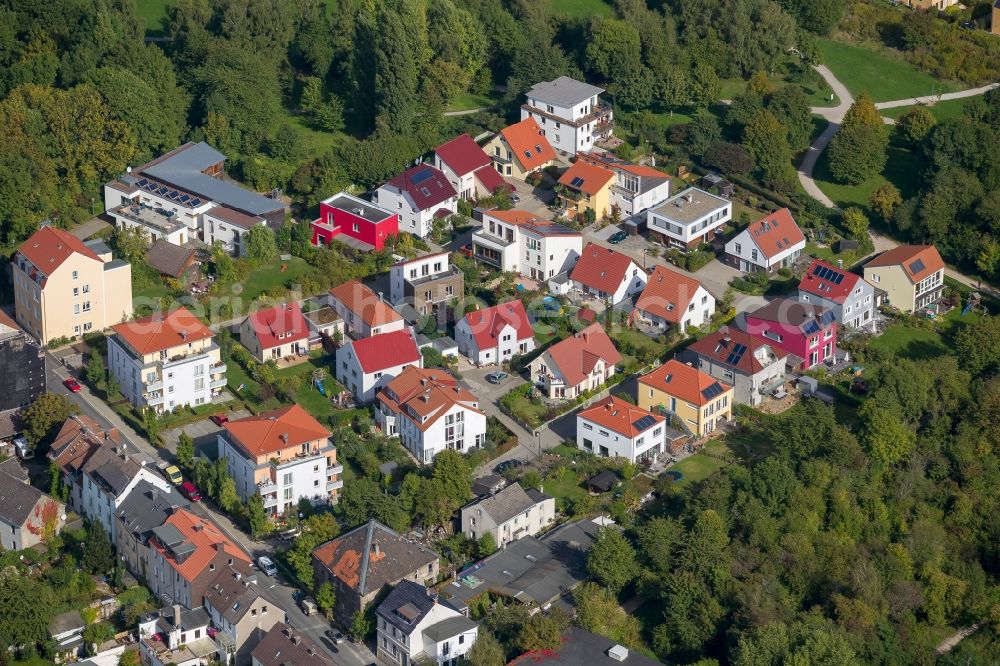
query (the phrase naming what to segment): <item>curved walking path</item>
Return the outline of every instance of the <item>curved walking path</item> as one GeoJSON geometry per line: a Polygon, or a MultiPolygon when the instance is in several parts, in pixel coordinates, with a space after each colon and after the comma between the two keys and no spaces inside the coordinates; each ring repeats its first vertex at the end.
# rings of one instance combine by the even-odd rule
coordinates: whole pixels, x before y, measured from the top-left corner
{"type": "MultiPolygon", "coordinates": [[[[839,105],[832,107],[812,107],[811,112],[828,120],[828,125],[807,150],[797,170],[800,182],[807,193],[828,208],[837,209],[835,203],[819,188],[813,177],[813,171],[820,155],[830,142],[839,129],[844,116],[854,102],[854,98],[847,89],[826,65],[817,65],[812,67],[817,71],[836,94],[840,101],[839,105]]],[[[938,95],[903,99],[876,103],[876,109],[884,109],[925,104],[933,104],[940,101],[959,99],[981,95],[995,88],[1000,87],[1000,83],[992,83],[987,85],[961,91],[938,95]]],[[[883,119],[889,124],[893,123],[893,119],[883,119]]]]}

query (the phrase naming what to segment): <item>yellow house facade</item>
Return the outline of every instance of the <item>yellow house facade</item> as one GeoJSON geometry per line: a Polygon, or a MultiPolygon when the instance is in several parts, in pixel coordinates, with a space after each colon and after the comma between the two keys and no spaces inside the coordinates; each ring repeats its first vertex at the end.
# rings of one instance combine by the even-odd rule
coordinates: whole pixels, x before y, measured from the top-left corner
{"type": "Polygon", "coordinates": [[[700,437],[712,433],[723,423],[731,420],[734,388],[693,367],[675,360],[671,360],[638,379],[637,400],[639,407],[652,411],[660,408],[675,415],[689,431],[700,437]]]}
{"type": "Polygon", "coordinates": [[[46,226],[41,228],[19,247],[12,260],[16,321],[44,345],[57,338],[73,338],[91,331],[99,331],[127,319],[132,312],[131,265],[112,259],[112,253],[102,241],[84,242],[62,230],[46,226]]]}
{"type": "Polygon", "coordinates": [[[611,187],[615,179],[615,174],[609,170],[582,160],[578,160],[559,178],[559,183],[563,188],[563,200],[572,215],[582,215],[589,209],[594,211],[595,219],[601,219],[607,217],[610,213],[611,187]]]}
{"type": "Polygon", "coordinates": [[[556,157],[556,153],[547,140],[544,132],[533,118],[528,118],[503,129],[494,136],[484,147],[485,152],[489,155],[497,172],[504,176],[524,181],[528,174],[543,169],[552,164],[556,157]]]}

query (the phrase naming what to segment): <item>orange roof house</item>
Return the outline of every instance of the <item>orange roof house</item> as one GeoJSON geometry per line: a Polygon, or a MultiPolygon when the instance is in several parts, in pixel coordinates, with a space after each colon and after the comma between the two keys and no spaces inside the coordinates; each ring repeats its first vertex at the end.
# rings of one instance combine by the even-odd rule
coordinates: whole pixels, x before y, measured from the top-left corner
{"type": "Polygon", "coordinates": [[[507,176],[523,179],[529,173],[549,166],[557,155],[536,120],[530,117],[502,129],[485,147],[485,151],[489,154],[498,173],[507,176]]]}
{"type": "Polygon", "coordinates": [[[578,419],[586,419],[607,429],[631,439],[637,437],[651,428],[656,424],[661,424],[665,421],[665,417],[633,405],[615,396],[610,396],[577,413],[578,419]]]}
{"type": "Polygon", "coordinates": [[[885,292],[889,304],[904,312],[912,312],[935,303],[940,297],[944,287],[944,262],[935,247],[931,245],[901,245],[883,253],[870,261],[864,267],[864,278],[878,290],[885,292]]]}
{"type": "Polygon", "coordinates": [[[574,288],[604,300],[610,300],[611,304],[615,305],[641,291],[647,282],[646,272],[627,255],[590,242],[584,249],[570,274],[574,288]]]}
{"type": "Polygon", "coordinates": [[[240,326],[240,342],[254,354],[258,361],[265,362],[270,359],[307,353],[310,329],[298,303],[292,302],[259,310],[249,315],[240,326]]]}
{"type": "Polygon", "coordinates": [[[600,219],[609,215],[611,206],[610,189],[615,180],[614,172],[585,159],[579,159],[559,178],[559,184],[563,189],[564,193],[563,198],[568,207],[574,209],[577,214],[584,214],[588,209],[593,211],[596,219],[600,219]]]}
{"type": "Polygon", "coordinates": [[[644,290],[636,301],[634,313],[640,318],[664,329],[671,324],[683,331],[689,326],[702,326],[715,312],[715,299],[701,284],[696,278],[658,264],[649,275],[644,290]]]}
{"type": "Polygon", "coordinates": [[[392,586],[405,579],[422,584],[435,580],[439,570],[439,556],[419,543],[411,541],[378,521],[370,521],[315,548],[312,552],[315,582],[317,587],[328,581],[333,585],[336,598],[335,613],[342,622],[349,622],[354,614],[367,608],[386,586],[392,586]]]}
{"type": "Polygon", "coordinates": [[[534,382],[543,388],[550,398],[574,398],[586,391],[598,389],[614,374],[616,365],[621,361],[621,356],[608,335],[600,325],[595,323],[570,337],[559,342],[546,350],[530,364],[530,374],[534,382]]]}
{"type": "Polygon", "coordinates": [[[802,232],[787,208],[781,208],[752,223],[739,234],[725,244],[726,261],[735,267],[745,272],[758,270],[771,271],[792,266],[804,250],[806,242],[802,232]]]}
{"type": "Polygon", "coordinates": [[[213,337],[214,333],[184,306],[175,310],[155,313],[149,316],[116,325],[112,328],[122,341],[126,342],[136,353],[143,355],[155,353],[213,337]]]}
{"type": "Polygon", "coordinates": [[[672,359],[638,379],[637,392],[637,402],[640,407],[653,411],[661,409],[674,414],[684,427],[697,436],[703,436],[715,431],[721,421],[730,420],[733,401],[733,388],[730,384],[724,383],[690,365],[672,359]]]}
{"type": "Polygon", "coordinates": [[[327,439],[332,434],[298,404],[294,404],[277,410],[230,421],[223,425],[230,440],[252,458],[265,458],[290,448],[300,449],[304,445],[327,439]]]}

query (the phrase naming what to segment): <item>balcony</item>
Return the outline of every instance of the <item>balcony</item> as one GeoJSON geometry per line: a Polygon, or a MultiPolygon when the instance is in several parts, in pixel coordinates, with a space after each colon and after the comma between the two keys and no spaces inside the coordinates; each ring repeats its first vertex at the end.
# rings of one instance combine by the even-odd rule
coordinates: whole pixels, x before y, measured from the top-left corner
{"type": "Polygon", "coordinates": [[[338,475],[343,473],[344,469],[343,465],[339,463],[334,465],[327,468],[327,476],[334,475],[338,475]]]}
{"type": "Polygon", "coordinates": [[[146,393],[162,390],[164,386],[164,382],[162,377],[151,382],[147,382],[144,387],[146,393]]]}
{"type": "Polygon", "coordinates": [[[225,388],[227,385],[227,379],[224,374],[221,378],[214,380],[210,382],[210,389],[216,389],[225,388]]]}
{"type": "Polygon", "coordinates": [[[263,508],[267,509],[275,507],[278,505],[278,499],[276,494],[270,495],[263,496],[263,508]]]}
{"type": "Polygon", "coordinates": [[[418,287],[439,280],[461,276],[463,275],[462,271],[453,266],[449,266],[447,270],[425,276],[421,276],[413,279],[407,279],[407,282],[414,287],[418,287]]]}
{"type": "Polygon", "coordinates": [[[329,491],[338,490],[342,488],[344,484],[342,480],[337,480],[335,481],[328,481],[326,485],[326,489],[329,493],[329,491]]]}
{"type": "Polygon", "coordinates": [[[186,227],[184,223],[176,220],[172,214],[165,214],[158,209],[139,204],[125,204],[109,211],[112,216],[124,219],[146,228],[152,232],[161,235],[170,235],[186,227]]]}
{"type": "Polygon", "coordinates": [[[164,404],[165,400],[165,396],[161,393],[154,396],[147,396],[146,401],[149,406],[156,406],[164,404]]]}
{"type": "Polygon", "coordinates": [[[218,374],[222,374],[226,373],[227,369],[227,363],[221,362],[210,367],[210,374],[214,375],[218,374]]]}

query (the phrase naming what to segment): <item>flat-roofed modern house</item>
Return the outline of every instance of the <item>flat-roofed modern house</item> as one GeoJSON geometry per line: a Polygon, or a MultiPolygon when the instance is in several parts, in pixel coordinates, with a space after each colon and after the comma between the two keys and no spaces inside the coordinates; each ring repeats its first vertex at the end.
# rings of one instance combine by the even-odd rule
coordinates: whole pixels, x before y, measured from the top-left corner
{"type": "Polygon", "coordinates": [[[100,331],[132,316],[131,265],[112,258],[111,250],[100,240],[84,242],[65,231],[47,225],[41,227],[18,248],[11,260],[16,322],[44,345],[57,338],[70,339],[91,331],[100,331]]]}
{"type": "Polygon", "coordinates": [[[717,230],[726,224],[732,217],[732,205],[730,201],[694,187],[689,187],[656,207],[646,210],[647,230],[652,234],[656,234],[664,244],[684,250],[696,249],[700,244],[711,242],[717,230]]]}
{"type": "Polygon", "coordinates": [[[912,312],[934,304],[940,299],[944,286],[944,262],[935,247],[931,245],[901,245],[881,254],[864,265],[864,278],[876,288],[885,292],[888,304],[904,312],[912,312]]]}
{"type": "Polygon", "coordinates": [[[875,324],[876,293],[874,287],[858,275],[834,266],[820,259],[815,259],[809,267],[799,283],[798,292],[799,301],[827,308],[832,311],[837,322],[855,329],[873,329],[875,324]]]}
{"type": "Polygon", "coordinates": [[[539,83],[526,92],[526,101],[521,107],[521,119],[534,118],[554,149],[571,156],[581,152],[592,150],[596,142],[611,137],[614,124],[612,107],[599,99],[604,89],[565,76],[561,76],[553,80],[539,83]]]}
{"type": "Polygon", "coordinates": [[[799,258],[806,246],[806,239],[787,208],[781,208],[752,223],[725,245],[725,262],[744,272],[761,271],[770,273],[782,268],[791,268],[799,258]]]}
{"type": "Polygon", "coordinates": [[[232,252],[243,253],[243,236],[254,224],[266,224],[274,228],[283,224],[288,207],[276,198],[267,197],[246,189],[225,178],[225,156],[204,142],[195,143],[189,142],[141,166],[132,169],[104,185],[104,201],[106,212],[115,220],[116,226],[140,228],[154,241],[162,238],[179,245],[197,239],[210,243],[220,241],[232,252]]]}
{"type": "Polygon", "coordinates": [[[319,217],[312,221],[312,244],[319,247],[329,246],[334,241],[342,243],[353,249],[366,252],[383,249],[387,240],[399,233],[399,215],[346,192],[340,192],[321,202],[319,217]]]}
{"type": "Polygon", "coordinates": [[[475,259],[501,270],[517,272],[527,278],[542,281],[568,271],[574,266],[582,250],[582,234],[578,231],[563,225],[544,219],[533,213],[522,210],[512,209],[508,210],[492,210],[484,214],[482,228],[475,231],[472,236],[473,255],[475,259]]]}
{"type": "Polygon", "coordinates": [[[450,263],[448,252],[440,252],[400,262],[391,267],[389,273],[390,294],[389,299],[393,306],[410,305],[419,315],[436,315],[439,322],[454,319],[454,312],[450,305],[464,297],[464,273],[450,263]]]}

